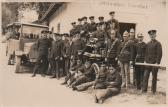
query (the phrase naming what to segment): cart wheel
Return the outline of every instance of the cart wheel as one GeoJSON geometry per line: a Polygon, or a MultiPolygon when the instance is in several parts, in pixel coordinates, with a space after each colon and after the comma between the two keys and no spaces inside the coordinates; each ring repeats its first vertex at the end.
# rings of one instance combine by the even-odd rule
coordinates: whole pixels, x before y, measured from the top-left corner
{"type": "Polygon", "coordinates": [[[17,73],[21,72],[21,57],[17,56],[16,57],[16,66],[15,73],[17,73]]]}
{"type": "Polygon", "coordinates": [[[92,66],[94,69],[96,74],[100,73],[99,72],[99,66],[95,63],[93,63],[92,66]]]}

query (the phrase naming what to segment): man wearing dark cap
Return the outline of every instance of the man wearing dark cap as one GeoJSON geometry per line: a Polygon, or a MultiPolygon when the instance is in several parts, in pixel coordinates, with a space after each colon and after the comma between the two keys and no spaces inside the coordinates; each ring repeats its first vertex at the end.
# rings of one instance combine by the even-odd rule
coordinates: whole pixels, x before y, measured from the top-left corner
{"type": "Polygon", "coordinates": [[[106,30],[107,24],[104,20],[104,17],[102,16],[100,16],[98,17],[99,21],[99,25],[101,25],[101,27],[105,30],[106,30]]]}
{"type": "Polygon", "coordinates": [[[52,44],[51,51],[51,59],[52,57],[54,64],[54,68],[53,69],[54,75],[50,78],[55,78],[59,79],[60,77],[61,71],[60,73],[61,66],[61,62],[63,59],[62,55],[63,51],[63,46],[64,46],[63,42],[61,38],[61,35],[59,34],[55,34],[54,40],[52,44]]]}
{"type": "Polygon", "coordinates": [[[72,25],[72,29],[70,31],[70,35],[73,36],[77,33],[77,27],[76,22],[72,22],[71,25],[72,25]]]}
{"type": "Polygon", "coordinates": [[[80,34],[76,34],[72,42],[72,48],[71,55],[72,65],[76,64],[77,59],[80,58],[82,60],[84,59],[81,57],[79,57],[79,53],[78,55],[79,51],[83,51],[81,52],[83,53],[86,47],[86,46],[85,42],[81,39],[80,34]]]}
{"type": "Polygon", "coordinates": [[[35,65],[34,71],[32,77],[35,77],[37,72],[40,71],[42,76],[46,76],[43,74],[45,74],[48,66],[48,53],[49,49],[51,46],[51,42],[47,37],[47,35],[48,31],[44,30],[41,32],[42,36],[40,39],[39,38],[37,42],[38,56],[37,61],[35,65]]]}
{"type": "MultiPolygon", "coordinates": [[[[53,72],[52,71],[51,68],[52,70],[51,65],[50,61],[51,63],[50,58],[51,48],[49,48],[48,57],[49,64],[48,69],[46,74],[49,75],[53,72]]],[[[53,39],[53,35],[55,35],[51,32],[53,31],[49,31],[48,35],[47,36],[47,37],[51,43],[52,45],[53,39]]]]}
{"type": "MultiPolygon", "coordinates": [[[[138,33],[137,35],[138,41],[135,45],[135,61],[133,62],[139,62],[144,63],[145,55],[146,48],[146,44],[147,43],[143,42],[143,37],[144,37],[142,33],[138,33]]],[[[141,90],[142,86],[144,71],[144,66],[136,66],[135,64],[135,75],[136,81],[135,81],[137,89],[140,90],[141,90]]]]}
{"type": "Polygon", "coordinates": [[[108,63],[112,65],[114,67],[118,66],[117,65],[118,60],[117,57],[117,53],[119,48],[120,42],[120,41],[116,36],[116,31],[115,30],[111,30],[111,32],[109,32],[110,37],[109,38],[107,42],[107,57],[106,55],[108,63]]]}
{"type": "Polygon", "coordinates": [[[82,18],[83,22],[82,28],[80,32],[81,37],[86,43],[88,41],[89,37],[89,23],[87,21],[87,17],[83,16],[85,17],[82,18]]]}
{"type": "MultiPolygon", "coordinates": [[[[132,40],[131,46],[132,44],[133,50],[132,51],[133,55],[133,59],[136,59],[135,58],[135,45],[138,41],[135,37],[135,31],[132,27],[129,32],[129,36],[131,36],[129,38],[131,42],[132,40]]],[[[135,70],[134,60],[132,61],[134,62],[130,62],[133,64],[133,84],[135,87],[136,83],[136,79],[135,70]]]]}
{"type": "Polygon", "coordinates": [[[77,33],[81,33],[80,32],[82,28],[82,18],[78,18],[78,23],[76,27],[77,33]]]}
{"type": "Polygon", "coordinates": [[[122,87],[130,88],[130,71],[129,66],[130,68],[130,62],[134,60],[133,55],[134,57],[133,50],[134,48],[132,44],[133,41],[129,39],[129,33],[126,31],[124,31],[123,36],[124,41],[120,44],[118,51],[118,54],[119,64],[121,68],[122,80],[122,87]]]}
{"type": "MultiPolygon", "coordinates": [[[[156,40],[156,30],[149,30],[148,33],[150,37],[151,40],[147,43],[145,57],[145,63],[156,64],[160,64],[162,57],[162,46],[160,42],[156,40]]],[[[147,91],[148,85],[148,81],[150,73],[151,71],[152,73],[152,83],[151,90],[153,93],[154,95],[156,92],[157,82],[157,78],[158,68],[154,67],[151,67],[149,66],[145,68],[144,77],[143,85],[142,90],[143,93],[146,93],[147,91]]]]}
{"type": "Polygon", "coordinates": [[[92,32],[96,31],[96,24],[94,18],[94,16],[90,16],[89,19],[90,19],[89,28],[89,33],[94,33],[92,32]]]}
{"type": "Polygon", "coordinates": [[[110,19],[107,21],[108,25],[108,29],[110,29],[110,24],[113,24],[114,22],[114,26],[117,31],[119,31],[119,24],[118,20],[117,20],[113,17],[115,17],[115,13],[116,12],[112,11],[110,12],[109,13],[109,14],[111,18],[112,19],[110,19]]]}
{"type": "Polygon", "coordinates": [[[107,36],[107,35],[105,31],[102,26],[103,23],[98,23],[97,25],[97,29],[92,35],[93,39],[94,37],[96,41],[95,48],[100,49],[98,48],[103,48],[104,47],[104,43],[105,39],[107,36]]]}
{"type": "Polygon", "coordinates": [[[72,87],[74,91],[75,89],[77,88],[75,87],[84,83],[94,81],[95,79],[96,74],[95,73],[94,69],[91,65],[91,62],[90,61],[86,61],[84,65],[79,68],[78,71],[80,71],[82,73],[77,79],[76,77],[76,81],[72,83],[72,87]]]}
{"type": "Polygon", "coordinates": [[[68,75],[70,66],[70,62],[72,47],[72,42],[68,33],[65,33],[64,36],[65,37],[63,49],[63,55],[65,63],[65,67],[64,65],[65,70],[65,74],[68,75]]]}

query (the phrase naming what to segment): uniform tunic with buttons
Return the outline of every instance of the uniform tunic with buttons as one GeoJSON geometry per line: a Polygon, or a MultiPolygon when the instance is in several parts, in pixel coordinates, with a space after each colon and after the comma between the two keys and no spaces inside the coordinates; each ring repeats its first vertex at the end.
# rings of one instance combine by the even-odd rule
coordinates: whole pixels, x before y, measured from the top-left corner
{"type": "Polygon", "coordinates": [[[155,64],[154,63],[160,64],[160,63],[162,56],[162,48],[161,43],[156,40],[152,40],[154,41],[150,41],[149,43],[147,43],[146,53],[145,56],[145,60],[148,64],[149,63],[155,64]]]}
{"type": "Polygon", "coordinates": [[[144,62],[145,56],[146,47],[146,43],[144,42],[140,42],[142,43],[136,43],[135,46],[135,57],[136,55],[135,61],[138,62],[144,62]]]}

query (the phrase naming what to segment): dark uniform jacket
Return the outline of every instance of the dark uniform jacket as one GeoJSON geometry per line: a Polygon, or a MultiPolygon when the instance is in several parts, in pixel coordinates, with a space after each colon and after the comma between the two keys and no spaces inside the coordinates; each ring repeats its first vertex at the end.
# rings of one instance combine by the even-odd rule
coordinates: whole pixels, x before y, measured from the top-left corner
{"type": "Polygon", "coordinates": [[[112,84],[108,84],[109,86],[107,87],[115,87],[120,89],[121,87],[122,82],[122,78],[120,74],[118,72],[114,72],[116,73],[110,74],[108,75],[107,80],[109,82],[115,82],[112,84]]]}
{"type": "Polygon", "coordinates": [[[37,43],[37,47],[39,55],[48,55],[48,50],[51,46],[51,41],[47,38],[42,38],[38,39],[37,43]]]}
{"type": "Polygon", "coordinates": [[[114,19],[111,19],[107,21],[108,25],[108,28],[106,29],[110,29],[110,25],[108,24],[111,24],[113,21],[115,24],[115,28],[118,32],[119,30],[120,29],[118,20],[114,19]]]}
{"type": "Polygon", "coordinates": [[[147,44],[145,56],[145,60],[147,63],[151,63],[154,64],[155,63],[160,64],[162,56],[162,47],[161,43],[156,40],[152,40],[154,41],[151,41],[148,43],[147,44]]]}
{"type": "Polygon", "coordinates": [[[82,29],[82,25],[78,24],[76,27],[76,32],[79,33],[80,33],[82,29]]]}
{"type": "Polygon", "coordinates": [[[83,51],[86,47],[84,41],[80,39],[77,40],[73,42],[72,43],[72,48],[71,55],[75,57],[75,58],[78,57],[78,53],[81,49],[82,53],[83,51]]]}
{"type": "Polygon", "coordinates": [[[77,25],[76,27],[71,29],[70,31],[70,35],[73,36],[78,33],[78,30],[77,25]]]}
{"type": "Polygon", "coordinates": [[[56,60],[59,60],[60,57],[62,57],[63,51],[63,47],[64,45],[62,40],[57,40],[59,41],[53,41],[52,44],[51,50],[50,57],[55,59],[56,57],[56,60]]]}
{"type": "Polygon", "coordinates": [[[82,26],[81,31],[84,31],[81,33],[81,37],[85,37],[88,36],[89,28],[89,23],[85,22],[82,26]]]}
{"type": "Polygon", "coordinates": [[[89,23],[89,29],[88,29],[91,34],[93,32],[96,31],[97,27],[96,29],[97,26],[95,22],[91,22],[93,23],[89,23]]]}
{"type": "Polygon", "coordinates": [[[89,66],[91,67],[86,68],[84,64],[83,66],[78,69],[78,70],[82,72],[83,74],[84,75],[92,80],[94,80],[96,75],[93,67],[89,66]]]}
{"type": "Polygon", "coordinates": [[[98,39],[98,41],[104,41],[107,36],[106,32],[103,30],[96,30],[92,35],[93,37],[98,39]]]}
{"type": "Polygon", "coordinates": [[[133,46],[134,42],[133,40],[127,40],[123,42],[120,44],[120,45],[118,53],[118,57],[121,62],[125,62],[134,61],[135,52],[134,51],[134,44],[133,46]]]}
{"type": "Polygon", "coordinates": [[[142,43],[136,43],[135,46],[135,54],[136,58],[135,56],[135,62],[144,62],[145,56],[146,47],[146,43],[144,42],[140,42],[142,43]]]}
{"type": "Polygon", "coordinates": [[[65,40],[64,43],[63,50],[63,54],[64,58],[70,58],[71,57],[72,45],[70,42],[71,41],[65,40]]]}
{"type": "Polygon", "coordinates": [[[116,58],[117,57],[117,53],[119,48],[120,43],[119,39],[115,38],[116,39],[108,39],[107,46],[107,57],[112,58],[116,58]]]}

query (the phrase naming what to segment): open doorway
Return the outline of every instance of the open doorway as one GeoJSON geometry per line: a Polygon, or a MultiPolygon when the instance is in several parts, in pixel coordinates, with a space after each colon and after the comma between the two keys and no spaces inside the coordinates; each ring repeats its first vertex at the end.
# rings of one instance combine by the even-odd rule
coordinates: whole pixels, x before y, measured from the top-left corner
{"type": "Polygon", "coordinates": [[[129,32],[130,29],[133,28],[136,30],[136,24],[134,23],[127,23],[119,22],[120,29],[120,33],[122,37],[125,30],[127,30],[129,32]]]}

